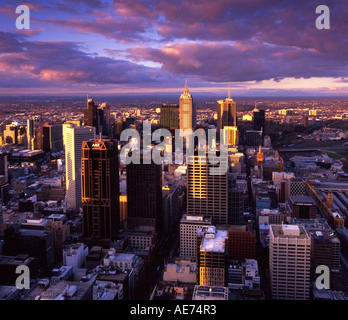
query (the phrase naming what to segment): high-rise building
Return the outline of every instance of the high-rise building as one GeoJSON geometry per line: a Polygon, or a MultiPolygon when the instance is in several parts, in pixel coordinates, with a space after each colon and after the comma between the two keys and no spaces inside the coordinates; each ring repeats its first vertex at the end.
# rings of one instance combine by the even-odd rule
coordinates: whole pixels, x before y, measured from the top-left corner
{"type": "Polygon", "coordinates": [[[196,124],[196,108],[193,102],[193,100],[192,96],[189,92],[188,86],[186,80],[184,92],[181,94],[179,102],[179,128],[183,130],[192,129],[193,129],[196,124]]]}
{"type": "Polygon", "coordinates": [[[119,229],[120,221],[119,190],[118,149],[116,140],[95,140],[94,139],[83,142],[82,148],[81,169],[83,221],[83,229],[84,237],[97,241],[107,239],[114,240],[119,229]]]}
{"type": "MultiPolygon", "coordinates": [[[[218,102],[217,115],[218,120],[217,123],[218,135],[220,134],[220,130],[225,128],[226,127],[233,127],[236,129],[233,131],[235,137],[238,137],[238,130],[237,126],[238,126],[236,102],[230,97],[230,89],[228,93],[228,98],[224,99],[226,100],[220,100],[216,102],[218,102]]],[[[220,142],[222,139],[222,137],[220,137],[220,142]]]]}
{"type": "Polygon", "coordinates": [[[95,138],[95,128],[86,126],[78,127],[74,127],[73,125],[65,128],[65,134],[64,138],[65,144],[65,154],[66,176],[66,199],[67,205],[71,207],[74,210],[78,210],[82,207],[81,188],[81,166],[82,146],[83,142],[95,138]]]}
{"type": "Polygon", "coordinates": [[[265,110],[259,110],[255,105],[255,109],[253,111],[253,130],[263,131],[262,132],[262,133],[264,137],[265,129],[265,122],[266,124],[265,117],[265,110]]]}
{"type": "Polygon", "coordinates": [[[278,300],[308,300],[310,292],[310,277],[311,239],[309,234],[303,226],[297,225],[282,225],[270,225],[269,260],[272,298],[278,300]]]}
{"type": "Polygon", "coordinates": [[[42,134],[43,144],[42,149],[46,152],[55,153],[63,150],[63,144],[62,125],[60,124],[57,124],[53,125],[44,125],[42,128],[42,134]]]}
{"type": "Polygon", "coordinates": [[[212,221],[211,217],[207,216],[199,215],[190,215],[184,214],[180,222],[180,258],[185,259],[196,260],[197,256],[197,249],[196,244],[197,230],[202,228],[202,227],[211,225],[212,221]]]}
{"type": "Polygon", "coordinates": [[[205,286],[226,286],[227,279],[226,275],[227,259],[226,251],[227,247],[228,235],[227,231],[223,230],[219,230],[214,226],[210,226],[206,227],[203,227],[197,231],[197,260],[198,280],[198,284],[205,286]]]}
{"type": "Polygon", "coordinates": [[[103,136],[109,137],[111,129],[110,124],[111,124],[110,120],[111,114],[111,109],[109,104],[105,102],[101,104],[99,108],[100,124],[101,132],[103,136]]]}
{"type": "Polygon", "coordinates": [[[240,186],[236,184],[236,180],[235,178],[232,174],[228,174],[228,224],[237,225],[242,225],[244,222],[244,197],[245,193],[243,188],[240,186]]]}
{"type": "Polygon", "coordinates": [[[162,170],[161,165],[156,164],[153,162],[150,164],[144,164],[141,160],[140,164],[131,163],[126,166],[127,188],[127,229],[131,230],[156,231],[159,236],[161,232],[162,204],[162,170]]]}
{"type": "Polygon", "coordinates": [[[212,224],[228,224],[228,173],[223,168],[227,166],[228,159],[223,157],[216,159],[221,163],[213,164],[213,157],[208,158],[208,153],[204,156],[196,154],[188,157],[187,182],[187,215],[197,215],[212,216],[212,224]],[[220,166],[221,171],[220,174],[212,175],[210,170],[214,168],[216,169],[220,166]]]}
{"type": "Polygon", "coordinates": [[[96,104],[94,103],[93,99],[88,99],[87,102],[87,106],[84,110],[84,124],[85,126],[94,127],[96,130],[96,134],[99,134],[99,121],[98,108],[96,104]]]}
{"type": "Polygon", "coordinates": [[[42,143],[42,125],[43,125],[41,116],[36,116],[27,120],[27,133],[28,149],[33,150],[40,150],[43,148],[42,143]]]}
{"type": "Polygon", "coordinates": [[[179,106],[176,104],[169,105],[163,104],[161,108],[161,117],[160,119],[161,127],[164,128],[172,130],[180,128],[179,127],[179,106]]]}

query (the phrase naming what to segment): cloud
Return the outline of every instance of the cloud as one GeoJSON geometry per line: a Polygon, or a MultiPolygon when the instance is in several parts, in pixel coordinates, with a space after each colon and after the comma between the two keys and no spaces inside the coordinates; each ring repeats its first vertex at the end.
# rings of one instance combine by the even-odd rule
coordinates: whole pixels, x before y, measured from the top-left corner
{"type": "Polygon", "coordinates": [[[52,86],[89,85],[101,86],[106,85],[133,84],[145,83],[152,84],[162,84],[165,77],[170,78],[170,76],[161,71],[128,61],[124,60],[120,60],[94,55],[83,51],[83,46],[79,43],[60,41],[43,42],[35,41],[29,41],[24,36],[16,34],[0,32],[0,45],[3,49],[0,55],[0,72],[1,78],[6,78],[6,82],[1,82],[0,85],[5,86],[9,83],[19,87],[30,86],[48,85],[52,86]]]}
{"type": "Polygon", "coordinates": [[[273,79],[277,80],[288,77],[300,78],[319,77],[337,77],[348,74],[347,68],[343,70],[341,61],[327,60],[323,55],[314,50],[300,48],[296,47],[278,46],[274,46],[255,40],[250,40],[230,43],[214,42],[181,42],[170,44],[157,48],[138,46],[132,48],[128,50],[130,58],[140,61],[147,60],[154,61],[161,64],[161,70],[169,72],[177,75],[193,75],[199,77],[205,81],[221,82],[236,81],[259,81],[273,79]]]}

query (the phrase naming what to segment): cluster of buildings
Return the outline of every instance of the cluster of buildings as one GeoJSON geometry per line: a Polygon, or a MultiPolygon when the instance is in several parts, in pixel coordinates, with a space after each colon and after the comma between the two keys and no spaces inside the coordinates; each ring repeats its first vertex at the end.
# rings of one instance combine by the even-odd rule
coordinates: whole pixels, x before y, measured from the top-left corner
{"type": "MultiPolygon", "coordinates": [[[[39,116],[30,117],[25,125],[15,122],[2,129],[3,144],[0,156],[0,182],[1,200],[0,225],[0,299],[45,300],[206,300],[321,299],[346,298],[347,290],[343,277],[345,270],[341,264],[341,255],[347,246],[346,220],[348,200],[348,187],[339,178],[338,169],[320,180],[315,175],[304,175],[301,170],[289,171],[289,164],[273,146],[266,125],[266,111],[254,107],[251,119],[241,120],[237,112],[237,104],[230,96],[218,102],[214,112],[198,113],[187,83],[178,104],[163,104],[152,113],[148,110],[113,111],[107,103],[97,104],[90,98],[81,116],[58,123],[47,123],[39,116]],[[144,156],[159,145],[162,141],[151,141],[150,147],[139,151],[140,163],[123,163],[120,154],[125,147],[131,157],[136,151],[132,146],[133,136],[127,141],[119,141],[123,129],[136,129],[141,142],[145,141],[144,121],[150,121],[151,129],[166,128],[176,144],[176,130],[217,129],[215,144],[218,151],[222,144],[229,148],[226,158],[203,147],[203,153],[195,139],[193,154],[181,154],[181,163],[169,162],[158,163],[144,156]],[[331,286],[324,292],[315,287],[316,267],[321,265],[329,266],[331,286]],[[30,269],[30,288],[16,288],[16,269],[21,264],[30,269]]],[[[173,160],[178,144],[169,152],[173,160]]],[[[301,159],[290,159],[299,168],[301,159]]],[[[165,144],[161,153],[168,151],[165,144]]]]}

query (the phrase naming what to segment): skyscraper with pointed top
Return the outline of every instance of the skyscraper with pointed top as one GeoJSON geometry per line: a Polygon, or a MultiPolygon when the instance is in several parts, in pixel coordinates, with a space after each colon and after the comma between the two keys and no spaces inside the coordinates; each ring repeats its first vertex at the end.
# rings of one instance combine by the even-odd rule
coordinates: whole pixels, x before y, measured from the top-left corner
{"type": "MultiPolygon", "coordinates": [[[[233,144],[234,145],[238,144],[239,139],[238,138],[238,130],[237,111],[236,102],[231,98],[230,93],[230,86],[228,92],[228,96],[226,99],[216,101],[218,102],[217,115],[218,121],[217,123],[218,135],[220,135],[220,130],[225,128],[228,132],[228,136],[232,137],[227,139],[229,144],[233,144]]],[[[222,141],[224,137],[220,137],[220,141],[222,141]]],[[[224,141],[225,144],[227,141],[224,141]]]]}
{"type": "Polygon", "coordinates": [[[186,80],[184,92],[181,94],[179,102],[179,128],[185,130],[189,129],[193,129],[196,124],[196,108],[194,104],[193,105],[193,100],[192,96],[189,91],[187,82],[186,80]]]}

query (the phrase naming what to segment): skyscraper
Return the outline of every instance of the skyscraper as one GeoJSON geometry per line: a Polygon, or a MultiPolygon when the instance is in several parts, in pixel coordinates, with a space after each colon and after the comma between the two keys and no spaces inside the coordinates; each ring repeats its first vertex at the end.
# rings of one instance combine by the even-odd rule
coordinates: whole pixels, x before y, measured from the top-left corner
{"type": "Polygon", "coordinates": [[[228,96],[229,97],[224,100],[219,100],[218,103],[218,114],[217,112],[218,118],[218,130],[222,129],[226,126],[231,127],[235,127],[238,125],[237,120],[237,110],[236,103],[230,96],[230,89],[229,91],[228,96]]]}
{"type": "Polygon", "coordinates": [[[310,235],[303,226],[297,225],[270,225],[269,260],[272,298],[278,300],[308,300],[310,291],[310,276],[311,240],[310,235]]]}
{"type": "Polygon", "coordinates": [[[62,129],[62,125],[60,124],[56,124],[52,125],[44,125],[42,128],[42,134],[43,132],[42,141],[43,141],[42,146],[44,151],[46,152],[55,153],[63,150],[63,142],[62,129]]]}
{"type": "Polygon", "coordinates": [[[145,164],[141,162],[140,164],[131,163],[126,166],[127,188],[127,229],[132,230],[156,231],[158,235],[161,233],[162,199],[162,172],[161,165],[156,164],[153,162],[150,164],[145,164]]]}
{"type": "Polygon", "coordinates": [[[65,154],[66,176],[66,199],[67,205],[71,207],[74,210],[78,210],[82,207],[81,196],[81,164],[82,146],[83,142],[95,138],[95,128],[86,126],[79,127],[75,127],[73,125],[65,128],[65,135],[64,139],[65,145],[65,154]]]}
{"type": "Polygon", "coordinates": [[[87,102],[87,106],[84,110],[84,125],[87,126],[94,127],[96,128],[96,132],[97,134],[99,133],[98,130],[97,131],[99,121],[98,120],[98,110],[97,106],[94,102],[93,99],[88,99],[87,102]]]}
{"type": "Polygon", "coordinates": [[[161,126],[162,128],[171,129],[178,129],[179,127],[179,106],[175,104],[169,105],[163,104],[161,108],[161,126]]]}
{"type": "Polygon", "coordinates": [[[42,125],[43,125],[41,116],[36,116],[27,120],[27,133],[28,149],[33,150],[39,150],[43,148],[42,143],[43,145],[42,132],[42,125]]]}
{"type": "Polygon", "coordinates": [[[179,128],[185,130],[189,129],[193,129],[196,124],[196,108],[194,104],[193,105],[193,100],[192,96],[189,92],[188,86],[186,80],[184,92],[181,94],[179,102],[179,108],[180,112],[179,117],[179,128]]]}
{"type": "Polygon", "coordinates": [[[104,101],[98,109],[99,113],[99,125],[101,133],[105,136],[109,137],[110,131],[110,110],[111,112],[110,105],[104,101]]]}
{"type": "Polygon", "coordinates": [[[119,228],[120,222],[119,191],[118,151],[117,144],[117,140],[91,140],[83,142],[82,148],[81,169],[83,221],[83,225],[84,237],[89,238],[93,240],[114,239],[119,228]]]}
{"type": "Polygon", "coordinates": [[[242,225],[244,221],[244,192],[243,188],[240,187],[242,186],[237,186],[235,177],[231,174],[229,174],[228,177],[228,224],[235,225],[242,225]]]}
{"type": "Polygon", "coordinates": [[[265,110],[259,110],[255,105],[255,109],[253,111],[253,130],[257,130],[260,131],[262,130],[264,136],[265,130],[265,110]]]}
{"type": "MultiPolygon", "coordinates": [[[[203,157],[197,154],[188,157],[187,182],[187,215],[198,215],[211,216],[213,224],[228,224],[228,183],[227,172],[221,171],[221,174],[215,175],[210,175],[210,169],[219,167],[219,164],[212,164],[212,158],[209,159],[207,154],[203,157]]],[[[227,164],[228,159],[221,157],[220,161],[227,164]]]]}
{"type": "Polygon", "coordinates": [[[226,261],[227,257],[226,253],[228,237],[227,231],[223,230],[219,230],[214,226],[210,226],[206,227],[203,227],[197,231],[197,258],[198,280],[198,285],[209,286],[226,286],[226,261]]]}

